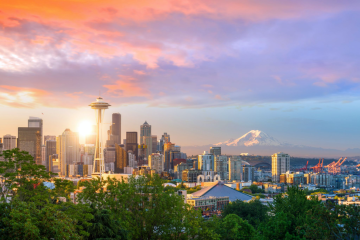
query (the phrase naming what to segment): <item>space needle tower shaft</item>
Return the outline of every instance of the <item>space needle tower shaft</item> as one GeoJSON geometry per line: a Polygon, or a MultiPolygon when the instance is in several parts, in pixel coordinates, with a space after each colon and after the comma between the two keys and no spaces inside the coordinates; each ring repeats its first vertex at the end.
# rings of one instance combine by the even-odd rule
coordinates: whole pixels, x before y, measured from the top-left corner
{"type": "Polygon", "coordinates": [[[111,105],[103,101],[102,97],[98,97],[95,102],[92,102],[89,106],[93,109],[95,110],[96,116],[97,127],[96,128],[96,141],[94,159],[92,176],[95,177],[101,177],[105,170],[104,160],[102,138],[102,123],[105,111],[111,105]]]}

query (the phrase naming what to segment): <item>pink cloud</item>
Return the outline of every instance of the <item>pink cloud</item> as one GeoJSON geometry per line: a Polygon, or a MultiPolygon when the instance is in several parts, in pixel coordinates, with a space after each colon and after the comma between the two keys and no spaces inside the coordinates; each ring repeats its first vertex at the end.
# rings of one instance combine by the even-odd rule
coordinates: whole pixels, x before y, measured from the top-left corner
{"type": "Polygon", "coordinates": [[[115,82],[115,84],[109,85],[104,85],[103,87],[107,88],[107,92],[113,97],[145,97],[149,98],[151,95],[149,91],[139,82],[134,78],[130,76],[120,76],[121,79],[115,82]]]}

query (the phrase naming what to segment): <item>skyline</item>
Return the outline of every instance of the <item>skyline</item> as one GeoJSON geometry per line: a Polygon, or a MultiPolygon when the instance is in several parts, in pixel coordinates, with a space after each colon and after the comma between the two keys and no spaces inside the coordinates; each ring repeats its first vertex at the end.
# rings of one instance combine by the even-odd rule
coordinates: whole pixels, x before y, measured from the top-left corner
{"type": "Polygon", "coordinates": [[[17,127],[27,126],[27,119],[30,115],[44,119],[44,135],[60,135],[67,127],[76,132],[81,121],[93,121],[95,115],[88,106],[99,94],[112,105],[106,114],[104,122],[111,123],[111,113],[119,112],[122,116],[122,140],[126,131],[139,131],[140,125],[147,121],[152,127],[153,134],[160,136],[165,132],[170,133],[173,142],[180,146],[209,145],[239,137],[251,130],[262,130],[280,141],[294,144],[336,149],[359,148],[360,97],[359,54],[358,40],[360,35],[360,4],[355,1],[342,2],[332,1],[305,1],[294,3],[286,1],[274,1],[270,4],[257,1],[226,1],[222,4],[215,1],[170,2],[166,1],[119,3],[115,1],[92,1],[86,5],[71,0],[60,3],[41,3],[42,8],[35,7],[40,3],[35,1],[19,1],[3,4],[0,16],[0,109],[3,113],[0,128],[0,135],[11,134],[17,136],[17,127]]]}

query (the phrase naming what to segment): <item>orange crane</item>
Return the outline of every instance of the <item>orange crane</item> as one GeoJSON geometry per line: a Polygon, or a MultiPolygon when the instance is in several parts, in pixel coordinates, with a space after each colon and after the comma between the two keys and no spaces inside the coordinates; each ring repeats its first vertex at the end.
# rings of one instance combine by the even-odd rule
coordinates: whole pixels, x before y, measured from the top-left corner
{"type": "Polygon", "coordinates": [[[298,169],[298,171],[307,171],[308,170],[307,166],[308,168],[308,162],[310,161],[307,161],[306,166],[302,168],[298,169]]]}
{"type": "Polygon", "coordinates": [[[359,164],[355,167],[360,167],[360,164],[359,164]]]}
{"type": "Polygon", "coordinates": [[[341,159],[342,161],[342,156],[337,162],[333,161],[333,162],[326,166],[325,167],[325,168],[329,168],[334,166],[339,163],[340,163],[341,159]]]}
{"type": "Polygon", "coordinates": [[[323,167],[323,163],[324,159],[319,159],[319,163],[313,167],[309,168],[312,169],[314,173],[317,173],[322,172],[323,167]]]}
{"type": "Polygon", "coordinates": [[[342,161],[342,158],[338,159],[340,160],[338,161],[334,164],[332,164],[332,165],[328,167],[328,173],[333,174],[339,174],[341,171],[341,165],[346,161],[347,157],[345,157],[342,161]]]}

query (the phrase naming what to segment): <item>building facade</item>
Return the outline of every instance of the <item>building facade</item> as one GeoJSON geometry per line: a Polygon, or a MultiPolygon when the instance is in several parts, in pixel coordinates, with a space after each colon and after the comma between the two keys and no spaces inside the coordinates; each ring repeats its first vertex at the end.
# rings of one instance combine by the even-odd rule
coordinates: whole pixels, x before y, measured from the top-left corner
{"type": "Polygon", "coordinates": [[[59,157],[60,167],[60,172],[62,176],[68,176],[69,173],[74,173],[75,170],[71,170],[71,171],[68,169],[76,169],[73,167],[68,168],[67,165],[71,165],[73,166],[80,161],[80,150],[79,137],[77,132],[73,132],[69,129],[66,129],[58,138],[60,142],[60,147],[59,151],[60,151],[59,157]]]}
{"type": "Polygon", "coordinates": [[[152,154],[148,156],[148,164],[150,168],[151,169],[156,171],[156,173],[161,174],[164,170],[164,155],[159,153],[152,153],[152,154]]]}
{"type": "Polygon", "coordinates": [[[52,171],[53,161],[53,155],[56,155],[56,144],[57,144],[56,140],[47,140],[45,143],[45,155],[44,157],[46,161],[46,165],[45,166],[47,171],[52,171]]]}
{"type": "Polygon", "coordinates": [[[18,130],[18,140],[17,145],[20,150],[28,152],[34,159],[36,163],[36,164],[40,165],[42,164],[41,153],[41,128],[39,127],[19,127],[18,130]]]}
{"type": "Polygon", "coordinates": [[[215,156],[220,156],[221,154],[221,147],[210,147],[210,154],[213,154],[215,156]]]}
{"type": "Polygon", "coordinates": [[[242,165],[242,160],[240,156],[238,155],[233,155],[235,156],[230,156],[228,160],[229,174],[229,180],[232,181],[241,181],[242,179],[243,168],[242,165]]]}
{"type": "Polygon", "coordinates": [[[128,154],[124,148],[117,144],[115,146],[116,155],[115,166],[115,173],[124,173],[124,169],[129,166],[128,155],[128,154]]]}
{"type": "Polygon", "coordinates": [[[285,173],[290,170],[290,157],[289,155],[282,152],[280,152],[272,155],[272,181],[275,182],[280,182],[280,175],[285,173]]]}
{"type": "Polygon", "coordinates": [[[3,137],[3,150],[11,150],[15,148],[16,148],[16,136],[13,136],[9,134],[8,134],[4,136],[3,137]]]}
{"type": "Polygon", "coordinates": [[[217,155],[214,158],[214,171],[220,176],[222,180],[227,180],[229,176],[228,171],[228,158],[227,156],[217,155]]]}
{"type": "Polygon", "coordinates": [[[202,155],[198,155],[198,169],[202,171],[213,171],[214,169],[214,155],[204,152],[202,155]]]}

